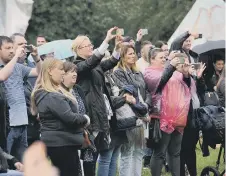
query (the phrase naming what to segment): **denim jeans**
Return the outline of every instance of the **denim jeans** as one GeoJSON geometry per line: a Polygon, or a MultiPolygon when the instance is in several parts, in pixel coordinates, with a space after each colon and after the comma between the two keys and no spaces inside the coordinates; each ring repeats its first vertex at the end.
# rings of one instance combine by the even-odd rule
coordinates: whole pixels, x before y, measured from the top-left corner
{"type": "Polygon", "coordinates": [[[6,173],[0,173],[0,176],[23,176],[23,173],[15,170],[8,170],[8,172],[6,173]]]}
{"type": "Polygon", "coordinates": [[[182,134],[181,134],[177,131],[172,132],[174,133],[168,134],[162,131],[162,137],[157,147],[153,150],[153,154],[151,160],[151,164],[150,169],[151,167],[151,172],[152,176],[160,176],[163,164],[166,157],[166,153],[168,150],[168,156],[169,166],[172,176],[180,176],[180,155],[182,139],[182,134]]]}
{"type": "Polygon", "coordinates": [[[117,165],[118,157],[120,153],[121,145],[114,147],[111,148],[111,149],[103,151],[100,152],[99,156],[98,167],[97,176],[116,176],[117,169],[117,165]]]}
{"type": "Polygon", "coordinates": [[[141,149],[137,148],[135,149],[133,144],[129,144],[129,143],[127,144],[123,144],[121,150],[120,166],[119,169],[119,176],[141,176],[142,172],[142,162],[144,154],[144,150],[140,148],[141,149]]]}
{"type": "Polygon", "coordinates": [[[7,138],[7,149],[8,153],[14,156],[20,161],[22,161],[22,158],[25,151],[28,145],[27,140],[27,126],[18,126],[14,127],[10,127],[10,131],[7,138]]]}
{"type": "Polygon", "coordinates": [[[147,156],[151,157],[153,152],[151,148],[147,148],[143,149],[144,151],[144,155],[147,156]]]}

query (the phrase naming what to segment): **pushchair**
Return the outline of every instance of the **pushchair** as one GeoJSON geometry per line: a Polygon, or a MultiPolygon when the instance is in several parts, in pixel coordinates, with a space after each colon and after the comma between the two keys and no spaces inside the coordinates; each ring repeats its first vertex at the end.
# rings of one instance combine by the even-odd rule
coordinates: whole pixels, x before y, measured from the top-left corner
{"type": "Polygon", "coordinates": [[[225,168],[221,173],[219,170],[220,161],[222,156],[222,151],[223,153],[223,160],[224,160],[223,162],[225,163],[225,145],[223,142],[220,146],[220,148],[216,164],[216,167],[212,166],[208,166],[203,169],[201,173],[201,176],[224,176],[225,174],[225,168]]]}
{"type": "Polygon", "coordinates": [[[208,166],[202,169],[201,176],[224,176],[225,174],[225,170],[221,173],[220,174],[219,168],[220,162],[223,157],[223,161],[225,164],[225,110],[223,107],[213,106],[207,106],[205,107],[199,108],[196,113],[196,124],[202,132],[203,139],[203,143],[202,144],[200,143],[202,151],[203,151],[203,156],[208,156],[209,152],[208,147],[215,148],[217,144],[220,144],[220,148],[216,164],[216,167],[212,166],[208,166]],[[223,156],[222,158],[222,154],[223,152],[223,156]]]}

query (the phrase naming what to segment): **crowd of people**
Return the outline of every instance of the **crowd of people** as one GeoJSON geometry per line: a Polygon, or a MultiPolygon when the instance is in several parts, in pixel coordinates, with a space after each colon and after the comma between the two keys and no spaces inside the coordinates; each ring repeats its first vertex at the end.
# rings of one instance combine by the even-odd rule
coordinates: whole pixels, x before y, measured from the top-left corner
{"type": "MultiPolygon", "coordinates": [[[[191,50],[191,43],[193,39],[198,38],[198,34],[187,31],[173,41],[170,47],[163,41],[158,41],[155,45],[150,41],[143,41],[143,32],[139,29],[135,41],[132,37],[115,34],[117,27],[113,27],[107,31],[107,35],[99,47],[95,49],[90,39],[84,35],[79,35],[74,40],[71,48],[77,58],[73,62],[61,60],[54,58],[54,54],[42,60],[38,54],[38,48],[32,45],[29,51],[25,35],[16,33],[11,36],[0,36],[0,176],[15,176],[28,175],[26,165],[29,161],[23,162],[24,153],[30,145],[40,140],[45,144],[50,163],[57,168],[60,176],[116,176],[117,170],[120,176],[141,176],[143,167],[149,167],[152,176],[161,176],[162,168],[165,164],[173,176],[186,176],[186,167],[190,176],[197,176],[196,147],[199,137],[199,130],[194,128],[192,122],[195,110],[204,105],[206,91],[217,92],[221,106],[225,107],[225,83],[224,58],[215,58],[213,65],[215,70],[211,78],[205,79],[205,64],[199,62],[199,55],[191,50]],[[115,41],[114,51],[109,52],[109,43],[115,41]],[[34,61],[33,63],[27,59],[30,54],[34,61]]],[[[37,37],[37,47],[47,43],[45,36],[41,35],[37,37]]],[[[41,175],[48,175],[43,170],[39,168],[41,175]]]]}

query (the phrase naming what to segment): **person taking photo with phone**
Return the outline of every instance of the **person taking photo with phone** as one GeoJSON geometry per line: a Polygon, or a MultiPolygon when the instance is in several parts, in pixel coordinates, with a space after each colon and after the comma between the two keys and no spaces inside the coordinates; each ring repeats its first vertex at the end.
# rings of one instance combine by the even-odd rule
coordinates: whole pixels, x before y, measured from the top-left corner
{"type": "MultiPolygon", "coordinates": [[[[110,108],[113,109],[110,97],[106,87],[104,76],[105,72],[112,69],[116,66],[118,62],[121,54],[116,51],[112,52],[112,58],[101,62],[101,60],[104,56],[104,54],[109,46],[109,42],[117,36],[113,34],[119,27],[114,27],[109,29],[105,38],[100,47],[94,50],[94,47],[90,40],[87,36],[81,35],[77,36],[74,41],[72,45],[72,49],[74,53],[76,53],[77,57],[74,63],[78,68],[77,73],[78,71],[77,83],[82,89],[85,95],[87,102],[87,107],[88,114],[91,119],[90,131],[91,135],[93,135],[95,139],[94,141],[98,151],[100,152],[101,150],[108,149],[110,145],[110,132],[109,119],[108,119],[111,115],[106,107],[106,97],[110,104],[110,108]],[[78,66],[85,62],[88,63],[88,67],[85,68],[80,66],[78,66]],[[95,60],[96,64],[89,63],[95,60]],[[90,60],[90,58],[94,58],[94,60],[90,60]]],[[[89,161],[83,163],[84,171],[85,176],[95,176],[96,172],[96,161],[99,153],[93,153],[93,160],[89,161]]]]}
{"type": "MultiPolygon", "coordinates": [[[[37,48],[33,47],[33,51],[31,54],[33,58],[36,63],[36,68],[31,68],[16,62],[12,73],[7,80],[4,81],[5,94],[8,104],[10,108],[9,113],[9,121],[10,129],[9,133],[7,137],[7,149],[8,153],[13,155],[17,157],[21,161],[24,152],[27,147],[27,132],[28,118],[27,109],[24,90],[24,79],[28,77],[37,77],[41,68],[41,61],[38,55],[37,48]],[[15,148],[17,150],[11,150],[15,148]]],[[[5,66],[10,63],[14,55],[20,60],[26,53],[25,48],[21,45],[15,50],[18,52],[14,52],[12,56],[11,54],[1,58],[1,65],[5,66]]],[[[13,47],[13,40],[7,43],[9,48],[13,47]]],[[[5,55],[7,51],[3,51],[3,55],[5,55]]]]}
{"type": "Polygon", "coordinates": [[[189,60],[189,63],[194,63],[198,62],[198,59],[199,55],[193,51],[191,49],[191,44],[192,36],[194,39],[201,38],[202,36],[201,34],[193,33],[189,31],[188,31],[184,33],[179,36],[173,41],[171,45],[169,53],[170,52],[171,54],[171,51],[177,51],[177,50],[181,51],[181,52],[186,54],[189,60]]]}

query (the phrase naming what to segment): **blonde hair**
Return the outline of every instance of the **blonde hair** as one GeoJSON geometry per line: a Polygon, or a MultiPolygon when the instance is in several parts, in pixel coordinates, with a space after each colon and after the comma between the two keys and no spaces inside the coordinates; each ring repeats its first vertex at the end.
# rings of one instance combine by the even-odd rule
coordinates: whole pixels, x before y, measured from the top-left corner
{"type": "Polygon", "coordinates": [[[72,51],[77,54],[78,49],[85,40],[91,40],[87,37],[89,36],[82,35],[79,35],[79,37],[78,35],[72,43],[72,51]]]}
{"type": "MultiPolygon", "coordinates": [[[[129,49],[132,48],[134,51],[135,53],[135,48],[133,46],[129,45],[125,45],[121,47],[121,58],[114,70],[118,68],[120,68],[124,70],[125,71],[127,71],[128,66],[127,65],[125,61],[125,57],[129,49]]],[[[137,71],[135,72],[139,71],[139,70],[136,65],[136,63],[134,63],[131,68],[132,71],[137,71]]],[[[136,58],[137,60],[137,55],[136,58]]]]}
{"type": "Polygon", "coordinates": [[[42,67],[38,77],[34,88],[31,95],[31,111],[33,115],[36,115],[37,113],[37,109],[35,101],[35,93],[36,95],[37,91],[44,90],[48,92],[54,92],[63,94],[66,98],[67,97],[73,101],[76,101],[75,97],[69,92],[68,92],[59,86],[54,84],[52,79],[49,73],[49,70],[53,69],[60,65],[63,67],[63,61],[50,57],[45,59],[42,65],[42,67]]]}

